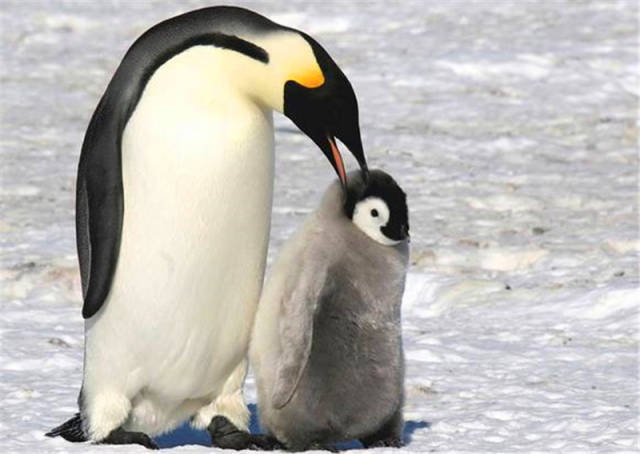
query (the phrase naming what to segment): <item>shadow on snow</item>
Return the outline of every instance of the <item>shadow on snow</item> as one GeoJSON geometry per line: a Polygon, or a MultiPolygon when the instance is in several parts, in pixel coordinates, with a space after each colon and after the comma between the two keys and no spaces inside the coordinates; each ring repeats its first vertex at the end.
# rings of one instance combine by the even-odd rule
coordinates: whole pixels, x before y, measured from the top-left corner
{"type": "MultiPolygon", "coordinates": [[[[210,436],[206,430],[199,430],[195,429],[187,422],[170,432],[166,434],[153,438],[160,448],[170,448],[187,445],[195,445],[210,446],[210,436]]],[[[423,421],[406,421],[404,428],[404,440],[406,444],[410,444],[413,433],[417,430],[430,428],[431,423],[423,421]]],[[[250,404],[249,409],[251,413],[249,430],[253,433],[263,433],[258,423],[257,408],[255,404],[250,404]]],[[[357,441],[352,441],[335,444],[339,450],[362,449],[362,445],[357,441]]]]}

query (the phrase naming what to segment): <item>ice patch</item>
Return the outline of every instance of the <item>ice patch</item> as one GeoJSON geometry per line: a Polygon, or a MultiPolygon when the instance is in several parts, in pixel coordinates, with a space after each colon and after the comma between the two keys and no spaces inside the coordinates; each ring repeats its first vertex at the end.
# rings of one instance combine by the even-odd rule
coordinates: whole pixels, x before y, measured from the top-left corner
{"type": "Polygon", "coordinates": [[[44,20],[45,25],[50,28],[65,31],[86,32],[96,28],[98,25],[95,21],[87,18],[75,15],[59,14],[50,14],[45,17],[44,20]]]}
{"type": "Polygon", "coordinates": [[[551,199],[553,203],[556,206],[570,210],[577,210],[582,208],[584,203],[584,199],[581,195],[577,194],[570,194],[562,193],[551,199]]]}
{"type": "Polygon", "coordinates": [[[520,59],[523,61],[515,62],[480,61],[472,62],[460,62],[441,60],[435,62],[435,65],[449,70],[460,76],[478,80],[489,80],[498,77],[515,77],[535,80],[544,78],[550,74],[550,63],[547,61],[525,61],[528,59],[520,59]]]}
{"type": "Polygon", "coordinates": [[[606,292],[601,296],[591,305],[580,311],[575,311],[574,315],[581,318],[590,319],[603,319],[611,316],[620,311],[626,311],[630,309],[634,309],[636,320],[638,316],[640,308],[640,288],[628,288],[624,289],[616,289],[606,292]]]}
{"type": "Polygon", "coordinates": [[[513,271],[523,269],[530,267],[538,262],[550,252],[544,249],[532,247],[528,248],[523,248],[515,246],[510,247],[506,246],[504,247],[491,247],[484,249],[457,248],[453,249],[440,249],[435,252],[435,260],[438,265],[447,266],[472,268],[474,267],[492,271],[513,271]]]}
{"type": "Polygon", "coordinates": [[[428,307],[418,311],[421,316],[426,317],[436,317],[442,314],[446,311],[457,305],[467,305],[485,299],[487,295],[504,290],[504,285],[500,283],[487,281],[474,281],[468,280],[454,284],[440,287],[428,307]]]}
{"type": "Polygon", "coordinates": [[[532,140],[524,138],[504,137],[500,137],[500,138],[486,142],[482,144],[482,148],[489,150],[507,152],[519,152],[523,150],[527,149],[536,145],[536,143],[532,140]]]}
{"type": "Polygon", "coordinates": [[[76,361],[64,355],[56,354],[43,360],[39,358],[7,361],[0,368],[7,371],[30,371],[55,368],[62,370],[75,368],[77,365],[76,361]]]}
{"type": "Polygon", "coordinates": [[[320,18],[309,22],[309,33],[319,34],[340,33],[348,31],[350,27],[351,22],[348,18],[344,17],[331,17],[324,19],[320,18]]]}
{"type": "Polygon", "coordinates": [[[305,22],[307,15],[302,13],[286,12],[288,13],[281,13],[271,14],[270,18],[272,21],[287,27],[296,28],[300,28],[305,22]]]}
{"type": "Polygon", "coordinates": [[[532,210],[535,211],[544,209],[544,204],[540,201],[530,197],[521,196],[510,194],[498,194],[498,195],[487,197],[469,197],[465,200],[472,208],[477,209],[499,211],[509,211],[516,212],[532,210]]]}
{"type": "Polygon", "coordinates": [[[441,284],[441,277],[436,275],[430,275],[419,273],[408,273],[406,280],[405,289],[402,306],[403,311],[407,311],[414,308],[420,311],[426,310],[428,305],[432,302],[435,293],[441,284]]]}
{"type": "Polygon", "coordinates": [[[606,247],[614,251],[619,254],[625,254],[632,251],[640,252],[640,239],[624,240],[613,239],[609,239],[604,242],[606,247]]]}
{"type": "Polygon", "coordinates": [[[38,195],[41,192],[39,188],[35,186],[23,185],[12,186],[6,185],[0,185],[0,196],[21,196],[25,197],[38,195]]]}
{"type": "Polygon", "coordinates": [[[334,33],[343,33],[349,30],[351,21],[348,17],[324,17],[321,15],[310,20],[308,15],[300,13],[282,13],[270,15],[271,20],[282,25],[299,29],[303,29],[308,33],[315,35],[329,34],[334,33]]]}
{"type": "Polygon", "coordinates": [[[423,350],[412,350],[406,353],[406,357],[408,360],[415,361],[426,362],[439,363],[444,360],[429,350],[423,350]]]}
{"type": "Polygon", "coordinates": [[[485,269],[496,271],[509,271],[521,269],[529,267],[533,265],[548,254],[548,250],[536,248],[529,248],[525,249],[504,247],[505,248],[493,248],[480,251],[480,266],[485,269]]]}
{"type": "Polygon", "coordinates": [[[503,437],[497,436],[487,436],[482,439],[484,440],[493,443],[501,443],[505,440],[503,437]]]}

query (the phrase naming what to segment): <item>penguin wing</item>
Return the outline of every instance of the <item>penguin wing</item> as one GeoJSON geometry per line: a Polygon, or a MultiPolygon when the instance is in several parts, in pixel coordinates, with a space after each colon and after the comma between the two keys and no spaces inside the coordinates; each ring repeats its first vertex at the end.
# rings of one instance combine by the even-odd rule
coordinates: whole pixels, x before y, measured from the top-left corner
{"type": "Polygon", "coordinates": [[[111,108],[107,92],[98,105],[93,115],[86,133],[80,158],[76,190],[76,237],[84,302],[82,312],[84,319],[90,318],[100,309],[110,289],[118,257],[123,217],[123,193],[121,169],[120,137],[121,133],[121,116],[111,108]]]}
{"type": "Polygon", "coordinates": [[[279,327],[281,354],[276,365],[276,378],[272,396],[272,403],[275,408],[280,409],[288,403],[296,390],[308,360],[312,343],[314,316],[325,286],[328,268],[325,261],[316,257],[312,260],[304,260],[299,263],[292,264],[295,270],[289,281],[292,285],[287,286],[287,290],[281,300],[281,313],[279,327]]]}

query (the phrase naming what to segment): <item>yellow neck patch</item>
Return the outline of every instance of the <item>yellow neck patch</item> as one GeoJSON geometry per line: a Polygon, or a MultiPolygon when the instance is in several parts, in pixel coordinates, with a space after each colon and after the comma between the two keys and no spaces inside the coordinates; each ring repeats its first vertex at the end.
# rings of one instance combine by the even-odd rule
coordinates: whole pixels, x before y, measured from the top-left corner
{"type": "Polygon", "coordinates": [[[320,86],[324,84],[325,80],[324,76],[322,72],[319,67],[317,67],[293,75],[290,79],[294,81],[307,88],[315,88],[320,86]]]}

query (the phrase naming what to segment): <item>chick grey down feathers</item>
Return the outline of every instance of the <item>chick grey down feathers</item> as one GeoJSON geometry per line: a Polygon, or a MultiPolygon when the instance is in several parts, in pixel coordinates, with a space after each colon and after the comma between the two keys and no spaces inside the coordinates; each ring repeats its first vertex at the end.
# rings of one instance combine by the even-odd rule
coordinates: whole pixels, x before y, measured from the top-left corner
{"type": "MultiPolygon", "coordinates": [[[[319,207],[285,246],[274,264],[261,298],[255,322],[250,353],[257,380],[260,422],[265,430],[293,450],[358,438],[366,445],[375,445],[381,441],[401,441],[404,368],[401,332],[401,303],[408,261],[408,241],[403,241],[394,246],[385,246],[374,241],[357,228],[345,212],[345,195],[337,181],[328,188],[319,207]]],[[[348,192],[364,184],[360,173],[350,173],[348,192]]],[[[372,171],[373,176],[386,175],[379,171],[372,171]]]]}

